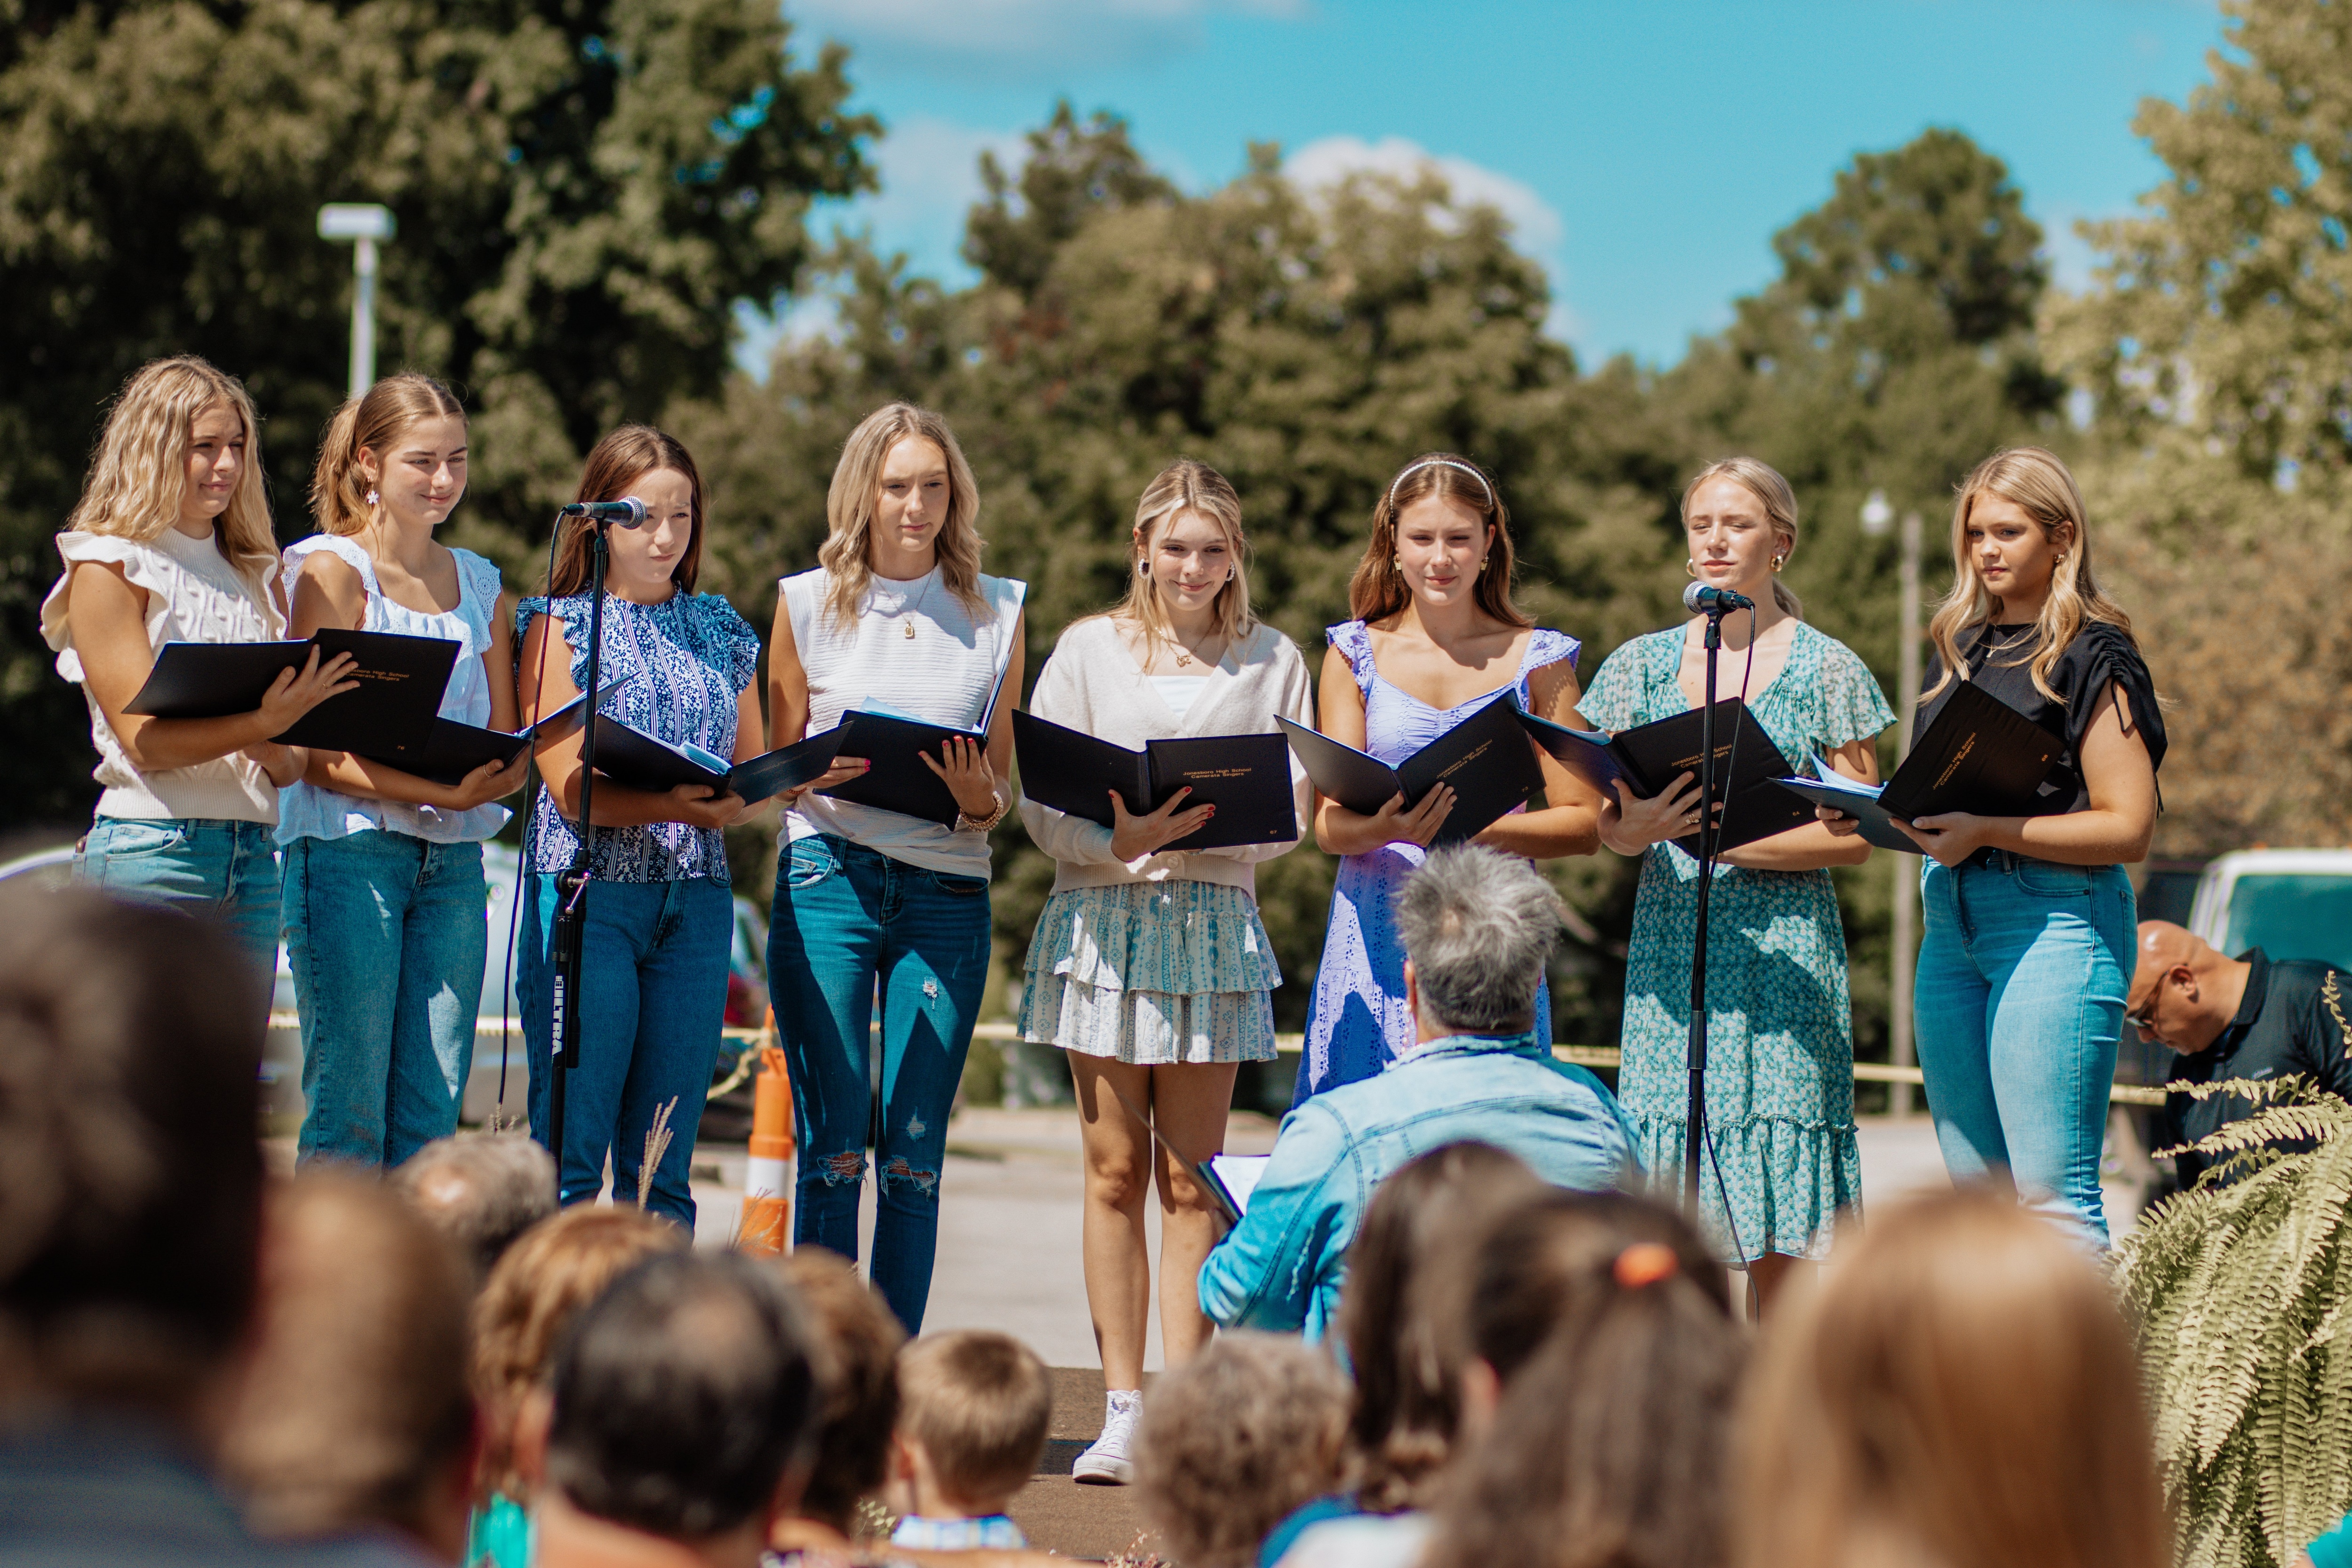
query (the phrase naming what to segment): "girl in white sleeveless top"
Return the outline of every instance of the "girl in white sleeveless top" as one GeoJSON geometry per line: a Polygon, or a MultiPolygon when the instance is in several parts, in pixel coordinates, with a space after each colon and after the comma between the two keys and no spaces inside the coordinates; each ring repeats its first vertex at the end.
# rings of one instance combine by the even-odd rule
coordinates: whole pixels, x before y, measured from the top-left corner
{"type": "MultiPolygon", "coordinates": [[[[306,1110],[299,1155],[397,1166],[425,1143],[456,1131],[488,951],[481,846],[510,815],[492,802],[521,788],[530,759],[482,766],[457,784],[444,784],[352,753],[312,751],[303,777],[282,792],[278,841],[285,856],[282,925],[302,1026],[306,1110]]],[[[384,379],[334,415],[316,464],[310,503],[321,531],[285,551],[295,636],[330,626],[444,638],[462,645],[437,712],[450,721],[508,731],[518,727],[510,632],[499,568],[477,553],[441,546],[433,538],[465,494],[467,426],[461,404],[445,385],[419,374],[384,379]]]]}
{"type": "MultiPolygon", "coordinates": [[[[988,836],[1011,802],[1009,700],[998,700],[985,745],[953,739],[923,764],[947,783],[962,816],[950,826],[827,796],[865,772],[865,759],[839,757],[829,774],[786,798],[789,848],[782,858],[772,910],[768,968],[778,1027],[790,1062],[801,1154],[794,1237],[854,1259],[871,1105],[869,1033],[878,1007],[885,1088],[877,1148],[880,1175],[870,1277],[910,1333],[920,1331],[935,1253],[945,1130],[988,973],[991,937],[988,836]]],[[[980,725],[997,686],[1017,697],[1023,678],[1023,583],[982,575],[973,478],[943,419],[894,404],[871,415],[851,434],[831,483],[822,569],[783,580],[770,647],[771,742],[780,746],[834,727],[849,708],[879,709],[960,728],[980,725]]]]}
{"type": "Polygon", "coordinates": [[[149,363],[128,382],[108,418],[81,500],[57,542],[65,570],[42,605],[41,626],[60,674],[85,689],[103,793],[75,860],[75,877],[115,894],[213,912],[231,927],[254,961],[257,1007],[265,1007],[278,937],[278,873],[270,832],[278,818],[277,786],[299,775],[304,752],[271,742],[320,701],[355,687],[344,654],[280,677],[254,712],[208,719],[160,719],[126,713],[166,643],[269,641],[286,636],[286,614],[264,488],[256,413],[241,384],[203,360],[184,356],[149,363]]]}

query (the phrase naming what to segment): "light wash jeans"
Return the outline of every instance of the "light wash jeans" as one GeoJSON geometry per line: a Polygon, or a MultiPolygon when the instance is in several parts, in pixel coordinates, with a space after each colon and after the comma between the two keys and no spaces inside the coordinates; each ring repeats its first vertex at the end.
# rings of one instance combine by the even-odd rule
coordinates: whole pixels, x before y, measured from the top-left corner
{"type": "MultiPolygon", "coordinates": [[[[667,1124],[672,1136],[653,1176],[646,1207],[691,1229],[697,1210],[688,1185],[692,1154],[721,1039],[734,916],[731,889],[725,881],[698,878],[660,882],[593,881],[588,886],[583,934],[577,1059],[569,1071],[563,1146],[559,1157],[559,1199],[567,1205],[596,1200],[610,1153],[616,1204],[635,1202],[649,1131],[661,1106],[675,1100],[667,1124]]],[[[530,1068],[529,1113],[531,1134],[544,1145],[549,1140],[554,875],[541,873],[525,879],[523,920],[530,933],[520,956],[524,1033],[530,1068]]]]}
{"type": "Polygon", "coordinates": [[[99,816],[77,847],[73,879],[121,897],[206,914],[219,921],[252,958],[266,997],[275,980],[278,926],[279,873],[271,825],[230,819],[119,818],[99,816]]]}
{"type": "Polygon", "coordinates": [[[470,1064],[488,944],[487,890],[479,843],[436,844],[392,830],[367,830],[339,838],[298,837],[284,847],[283,931],[301,1022],[305,1112],[298,1155],[396,1167],[428,1142],[455,1132],[470,1064]]]}
{"type": "Polygon", "coordinates": [[[858,1209],[870,1134],[880,1168],[870,1277],[910,1335],[921,1330],[935,1258],[946,1128],[984,987],[992,945],[988,880],[922,869],[834,835],[793,840],[780,865],[771,917],[768,969],[779,1033],[791,1072],[800,1156],[794,1221],[795,1245],[818,1245],[854,1261],[858,1256],[858,1209]],[[876,1130],[870,1037],[878,988],[882,1039],[881,1113],[876,1130]]]}
{"type": "Polygon", "coordinates": [[[1998,852],[1952,868],[1928,860],[1923,874],[1925,933],[1916,970],[1915,1023],[1918,1058],[1941,1150],[1953,1180],[1966,1182],[2005,1169],[2025,1204],[2104,1247],[2107,1237],[2099,1178],[2108,1101],[2136,943],[2135,897],[2123,868],[2065,866],[1998,852]]]}

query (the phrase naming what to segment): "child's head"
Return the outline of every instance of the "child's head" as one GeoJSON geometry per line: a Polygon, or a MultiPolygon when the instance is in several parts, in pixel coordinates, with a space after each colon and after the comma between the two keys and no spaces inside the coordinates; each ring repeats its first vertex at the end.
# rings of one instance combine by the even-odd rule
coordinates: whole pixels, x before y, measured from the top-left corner
{"type": "Polygon", "coordinates": [[[254,578],[278,557],[266,493],[257,414],[241,383],[199,357],[184,355],[150,362],[131,376],[114,401],[92,457],[84,491],[67,525],[71,530],[146,542],[157,539],[181,523],[209,522],[223,557],[254,578]]]}
{"type": "Polygon", "coordinates": [[[900,1352],[898,1371],[900,1407],[892,1461],[899,1479],[912,1483],[914,1511],[934,1510],[975,1517],[1000,1513],[1034,1474],[1047,1440],[1053,1404],[1051,1379],[1040,1358],[1016,1340],[994,1331],[962,1331],[921,1336],[900,1352]]]}
{"type": "Polygon", "coordinates": [[[1267,1534],[1290,1512],[1344,1484],[1346,1441],[1352,1396],[1348,1382],[1325,1352],[1291,1336],[1244,1331],[1221,1335],[1189,1363],[1158,1378],[1139,1422],[1137,1475],[1140,1503],[1173,1559],[1191,1568],[1249,1568],[1267,1534]]]}
{"type": "Polygon", "coordinates": [[[1727,1470],[1732,1411],[1746,1356],[1747,1333],[1727,1310],[1718,1281],[1689,1266],[1705,1256],[1686,1226],[1668,1210],[1647,1205],[1649,1226],[1638,1211],[1620,1211],[1615,1226],[1594,1224],[1608,1216],[1554,1211],[1549,1239],[1524,1227],[1514,1239],[1542,1254],[1555,1307],[1549,1333],[1521,1361],[1513,1341],[1496,1342],[1510,1373],[1498,1406],[1448,1480],[1426,1568],[1478,1568],[1486,1563],[1536,1561],[1642,1563],[1655,1568],[1714,1568],[1727,1560],[1730,1510],[1727,1470]],[[1562,1555],[1562,1542],[1577,1542],[1579,1552],[1562,1555]]]}
{"type": "Polygon", "coordinates": [[[1353,1436],[1365,1467],[1361,1496],[1368,1510],[1383,1512],[1425,1504],[1454,1445],[1460,1411],[1460,1372],[1470,1349],[1462,1325],[1469,1307],[1472,1268],[1486,1233],[1512,1205],[1549,1190],[1523,1161],[1490,1144],[1468,1142],[1443,1146],[1406,1163],[1380,1184],[1349,1251],[1338,1325],[1357,1384],[1353,1436]]]}
{"type": "Polygon", "coordinates": [[[815,1460],[800,1501],[800,1515],[851,1535],[858,1503],[881,1487],[887,1475],[891,1438],[901,1405],[896,1359],[907,1336],[881,1297],[841,1258],[820,1247],[802,1247],[777,1259],[777,1267],[802,1296],[826,1365],[826,1394],[815,1460]]]}
{"type": "Polygon", "coordinates": [[[525,1397],[548,1375],[559,1341],[582,1309],[621,1274],[649,1257],[690,1247],[691,1236],[682,1228],[629,1207],[583,1205],[568,1210],[531,1228],[508,1248],[493,1268],[473,1306],[471,1382],[486,1426],[480,1470],[483,1488],[522,1500],[528,1488],[513,1464],[514,1426],[525,1397]]]}

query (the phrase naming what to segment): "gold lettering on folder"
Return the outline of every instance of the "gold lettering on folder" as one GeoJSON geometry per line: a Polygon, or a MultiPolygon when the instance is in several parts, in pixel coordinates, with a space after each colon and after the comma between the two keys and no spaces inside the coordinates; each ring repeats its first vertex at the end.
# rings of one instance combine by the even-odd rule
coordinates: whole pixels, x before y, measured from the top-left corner
{"type": "Polygon", "coordinates": [[[1943,772],[1936,780],[1933,787],[1940,788],[1950,777],[1973,749],[1977,737],[1972,731],[1943,772]]]}
{"type": "Polygon", "coordinates": [[[1475,760],[1493,745],[1491,741],[1482,744],[1477,748],[1444,770],[1438,776],[1442,780],[1475,760]]]}

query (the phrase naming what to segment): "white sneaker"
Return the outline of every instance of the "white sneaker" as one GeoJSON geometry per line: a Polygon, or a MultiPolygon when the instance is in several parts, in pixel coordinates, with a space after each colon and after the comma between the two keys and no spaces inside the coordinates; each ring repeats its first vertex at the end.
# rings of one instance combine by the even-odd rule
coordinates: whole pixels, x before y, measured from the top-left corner
{"type": "Polygon", "coordinates": [[[1135,1426],[1140,1412],[1140,1391],[1109,1391],[1107,1395],[1107,1411],[1100,1436],[1073,1462],[1072,1478],[1081,1484],[1120,1485],[1131,1483],[1135,1473],[1131,1456],[1135,1426]]]}

